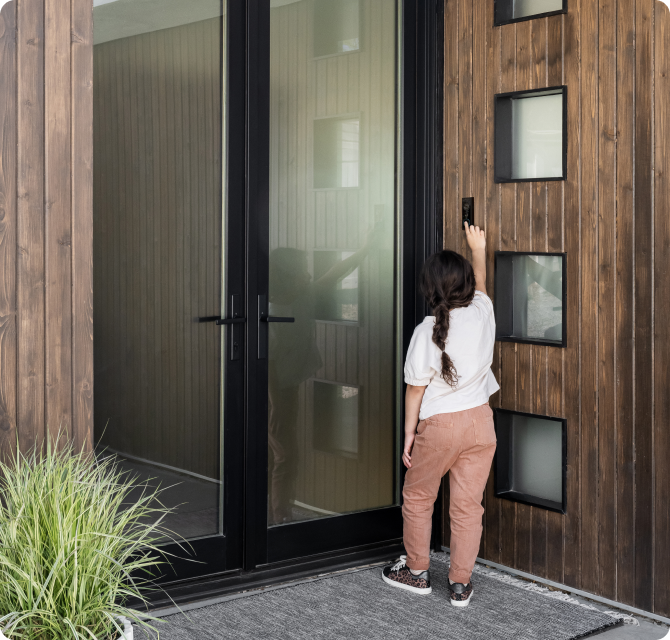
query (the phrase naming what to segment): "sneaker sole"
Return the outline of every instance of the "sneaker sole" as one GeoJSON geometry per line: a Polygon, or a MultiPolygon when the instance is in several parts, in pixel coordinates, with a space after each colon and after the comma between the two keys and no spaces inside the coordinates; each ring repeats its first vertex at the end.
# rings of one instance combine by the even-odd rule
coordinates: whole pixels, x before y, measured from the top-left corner
{"type": "Polygon", "coordinates": [[[474,592],[474,589],[470,594],[467,600],[463,601],[459,601],[451,599],[450,600],[452,606],[457,607],[467,607],[469,604],[471,599],[474,592]]]}
{"type": "Polygon", "coordinates": [[[427,595],[432,593],[432,587],[422,589],[408,585],[392,580],[388,578],[382,573],[382,577],[385,582],[390,585],[399,588],[406,590],[422,595],[427,595]]]}

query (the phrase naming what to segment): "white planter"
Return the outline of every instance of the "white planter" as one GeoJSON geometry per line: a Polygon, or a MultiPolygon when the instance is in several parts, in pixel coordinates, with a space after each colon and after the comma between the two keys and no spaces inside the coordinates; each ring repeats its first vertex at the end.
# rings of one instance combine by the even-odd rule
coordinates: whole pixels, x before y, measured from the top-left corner
{"type": "Polygon", "coordinates": [[[131,622],[127,619],[122,617],[118,619],[123,626],[123,633],[119,636],[118,640],[133,640],[133,628],[131,622]]]}

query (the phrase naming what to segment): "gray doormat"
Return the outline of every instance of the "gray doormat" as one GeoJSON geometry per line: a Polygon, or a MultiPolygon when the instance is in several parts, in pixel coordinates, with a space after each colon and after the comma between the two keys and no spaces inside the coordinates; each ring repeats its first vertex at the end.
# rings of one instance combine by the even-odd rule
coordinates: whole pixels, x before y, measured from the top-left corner
{"type": "MultiPolygon", "coordinates": [[[[499,640],[570,640],[587,636],[622,623],[611,615],[564,600],[550,595],[556,592],[529,590],[513,580],[496,578],[479,566],[473,577],[474,593],[470,606],[463,609],[452,607],[448,601],[448,555],[436,554],[433,558],[431,573],[433,591],[432,595],[418,595],[384,584],[380,567],[369,568],[284,587],[257,592],[203,608],[169,616],[154,625],[160,633],[160,640],[216,640],[226,638],[262,640],[360,639],[385,640],[416,638],[426,639],[499,640]]],[[[144,640],[148,637],[136,627],[135,640],[144,640]]]]}

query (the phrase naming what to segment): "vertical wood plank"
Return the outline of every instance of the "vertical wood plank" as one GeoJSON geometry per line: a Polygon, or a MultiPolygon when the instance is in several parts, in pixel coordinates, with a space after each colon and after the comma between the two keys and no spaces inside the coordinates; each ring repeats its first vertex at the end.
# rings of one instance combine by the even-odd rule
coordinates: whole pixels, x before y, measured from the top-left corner
{"type": "Polygon", "coordinates": [[[590,515],[582,519],[582,588],[595,593],[599,590],[598,524],[592,514],[598,513],[598,352],[598,141],[598,2],[583,2],[581,8],[581,22],[582,32],[589,35],[583,39],[581,49],[581,142],[582,189],[581,198],[582,207],[581,278],[581,394],[582,445],[581,450],[582,486],[582,513],[590,515]]]}
{"type": "Polygon", "coordinates": [[[2,274],[0,285],[0,443],[4,455],[10,455],[16,448],[17,391],[16,265],[17,245],[17,210],[16,187],[17,145],[17,58],[16,35],[16,2],[6,3],[0,13],[0,95],[4,97],[0,102],[0,267],[2,274]]]}
{"type": "Polygon", "coordinates": [[[655,125],[654,196],[654,312],[653,325],[654,347],[654,395],[653,404],[655,413],[653,425],[654,479],[654,553],[653,592],[654,612],[666,616],[670,614],[670,556],[668,549],[670,526],[670,469],[668,463],[670,459],[670,395],[668,391],[668,380],[670,373],[670,324],[668,320],[670,313],[670,220],[667,209],[670,198],[670,54],[667,47],[670,36],[670,14],[664,5],[656,1],[655,8],[654,121],[655,125]]]}
{"type": "Polygon", "coordinates": [[[607,559],[616,557],[616,448],[617,418],[616,412],[615,339],[616,284],[617,154],[617,63],[616,0],[599,0],[598,97],[598,250],[598,370],[597,374],[598,450],[598,497],[597,501],[598,539],[598,593],[613,599],[616,594],[616,575],[607,559]]]}
{"type": "Polygon", "coordinates": [[[565,83],[573,89],[568,91],[568,178],[565,184],[565,250],[567,254],[568,299],[567,318],[568,347],[565,351],[565,415],[568,421],[567,510],[564,520],[563,537],[564,556],[563,571],[565,584],[579,588],[581,584],[581,428],[581,366],[580,291],[582,262],[581,255],[581,214],[580,183],[582,178],[581,155],[580,66],[582,44],[581,20],[582,0],[574,0],[571,4],[569,13],[564,16],[564,51],[565,83]]]}
{"type": "Polygon", "coordinates": [[[445,3],[445,59],[444,82],[444,138],[445,142],[444,159],[444,194],[443,198],[445,215],[444,230],[444,247],[453,250],[458,248],[457,239],[459,235],[459,227],[456,212],[460,210],[459,201],[459,152],[460,148],[457,142],[459,134],[459,78],[458,13],[458,7],[460,0],[452,0],[445,3]]]}
{"type": "Polygon", "coordinates": [[[636,9],[634,0],[618,0],[617,17],[617,93],[616,97],[617,119],[616,196],[617,204],[616,227],[616,383],[616,542],[617,569],[616,600],[634,605],[635,595],[634,515],[635,511],[634,456],[633,428],[634,424],[634,341],[634,237],[634,195],[635,79],[635,27],[636,9]]]}
{"type": "MultiPolygon", "coordinates": [[[[518,391],[516,375],[517,344],[505,342],[500,345],[501,353],[500,360],[501,364],[500,391],[501,407],[508,409],[517,409],[517,401],[518,391]]],[[[511,183],[500,184],[500,249],[510,251],[516,250],[516,185],[511,183]]],[[[508,92],[516,89],[516,25],[507,25],[500,28],[501,48],[501,68],[499,92],[508,92]]],[[[501,562],[508,566],[515,566],[517,540],[516,531],[516,503],[506,500],[501,500],[500,537],[501,562]]]]}
{"type": "Polygon", "coordinates": [[[93,260],[92,244],[93,240],[93,66],[93,18],[90,0],[72,0],[72,114],[74,125],[72,132],[72,278],[73,305],[72,310],[72,346],[73,440],[76,450],[91,450],[93,443],[93,284],[92,280],[93,260]]]}
{"type": "Polygon", "coordinates": [[[636,0],[635,27],[636,54],[635,85],[636,118],[635,125],[635,216],[634,220],[635,264],[635,335],[634,339],[635,381],[634,447],[635,453],[635,606],[650,611],[653,607],[653,546],[653,444],[652,435],[654,391],[653,382],[653,321],[652,314],[653,294],[652,290],[653,274],[653,169],[654,143],[652,137],[654,64],[653,37],[654,1],[636,0]]]}
{"type": "MultiPolygon", "coordinates": [[[[486,186],[485,219],[487,243],[487,294],[494,300],[494,252],[500,248],[500,189],[494,182],[494,95],[498,92],[501,68],[501,30],[487,28],[485,68],[486,140],[485,158],[486,162],[486,186]]],[[[500,562],[500,538],[501,500],[494,496],[494,476],[492,468],[487,485],[485,495],[485,518],[486,522],[485,537],[485,557],[495,562],[500,562]]],[[[499,343],[494,346],[494,356],[492,368],[497,380],[501,379],[500,362],[500,347],[499,343]]],[[[494,8],[494,0],[486,0],[485,5],[486,16],[492,16],[494,8]]],[[[500,407],[500,392],[491,397],[491,407],[500,407]]]]}
{"type": "Polygon", "coordinates": [[[18,176],[17,237],[19,249],[17,253],[17,302],[18,378],[17,421],[19,448],[25,452],[40,444],[44,436],[44,397],[45,389],[44,366],[44,220],[43,211],[44,193],[43,189],[44,163],[44,4],[38,0],[22,1],[18,19],[18,40],[17,44],[18,70],[18,176]]]}
{"type": "MultiPolygon", "coordinates": [[[[518,397],[517,408],[525,412],[533,412],[533,348],[527,344],[517,344],[516,376],[518,397]]],[[[532,20],[517,24],[516,63],[516,89],[521,90],[532,87],[533,77],[532,44],[532,20]]],[[[516,211],[516,251],[530,251],[532,247],[531,195],[532,191],[531,183],[518,183],[517,188],[516,211]]],[[[516,566],[523,571],[531,572],[532,544],[531,530],[532,507],[517,502],[516,507],[516,566]]]]}
{"type": "Polygon", "coordinates": [[[46,314],[46,429],[53,438],[60,432],[70,437],[72,425],[72,310],[71,287],[72,274],[71,195],[71,159],[70,40],[70,0],[53,0],[45,4],[45,210],[46,314]]]}
{"type": "MultiPolygon", "coordinates": [[[[546,250],[552,252],[560,252],[564,250],[563,236],[564,232],[564,215],[563,202],[565,184],[558,182],[548,182],[546,193],[546,250]]],[[[546,411],[548,415],[564,417],[565,413],[563,389],[563,372],[565,349],[547,348],[546,387],[546,411]]],[[[547,86],[556,86],[564,83],[563,72],[563,16],[554,16],[547,19],[547,86]]],[[[547,578],[557,582],[563,582],[563,515],[553,512],[547,512],[547,578]]],[[[577,167],[569,166],[569,173],[574,174],[577,167]]]]}
{"type": "MultiPolygon", "coordinates": [[[[459,118],[458,124],[459,156],[459,182],[458,189],[459,197],[469,197],[473,195],[473,87],[473,0],[459,0],[458,25],[459,106],[458,110],[459,118]]],[[[458,240],[452,243],[452,247],[462,255],[466,255],[467,245],[464,234],[460,232],[460,224],[456,230],[458,240]]]]}

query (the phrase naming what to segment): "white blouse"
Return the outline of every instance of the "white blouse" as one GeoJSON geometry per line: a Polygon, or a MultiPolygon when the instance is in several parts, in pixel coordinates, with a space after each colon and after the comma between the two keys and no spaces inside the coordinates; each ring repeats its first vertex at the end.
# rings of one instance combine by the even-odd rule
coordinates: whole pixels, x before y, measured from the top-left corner
{"type": "Polygon", "coordinates": [[[427,387],[422,401],[419,419],[423,420],[437,414],[457,412],[480,406],[488,402],[490,396],[500,389],[491,368],[495,338],[495,320],[492,302],[483,292],[476,291],[473,301],[468,307],[454,309],[450,313],[450,325],[445,348],[455,367],[458,377],[458,385],[452,389],[441,377],[441,351],[431,339],[436,317],[428,316],[416,328],[409,346],[404,369],[405,381],[409,385],[427,387]]]}

